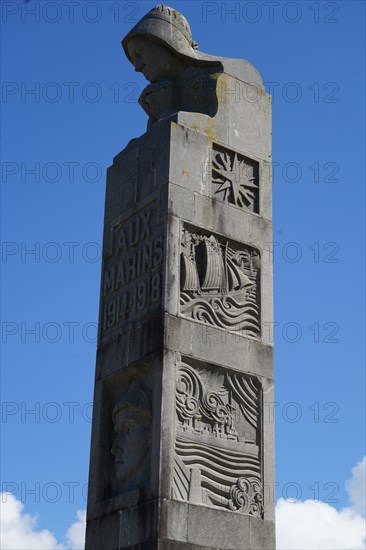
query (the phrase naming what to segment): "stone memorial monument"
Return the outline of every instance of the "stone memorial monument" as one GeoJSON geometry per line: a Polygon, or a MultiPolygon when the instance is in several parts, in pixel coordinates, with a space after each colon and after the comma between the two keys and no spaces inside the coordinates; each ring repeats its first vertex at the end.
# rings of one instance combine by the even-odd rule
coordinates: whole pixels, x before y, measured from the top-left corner
{"type": "Polygon", "coordinates": [[[274,450],[273,423],[265,414],[264,402],[273,403],[273,344],[263,327],[272,322],[272,261],[267,249],[271,240],[271,100],[257,71],[245,60],[216,57],[201,53],[184,16],[172,8],[160,4],[144,16],[122,41],[124,52],[133,65],[149,82],[138,101],[148,116],[147,132],[129,143],[115,158],[107,173],[99,328],[92,433],[86,542],[86,550],[215,550],[274,549],[274,450]]]}

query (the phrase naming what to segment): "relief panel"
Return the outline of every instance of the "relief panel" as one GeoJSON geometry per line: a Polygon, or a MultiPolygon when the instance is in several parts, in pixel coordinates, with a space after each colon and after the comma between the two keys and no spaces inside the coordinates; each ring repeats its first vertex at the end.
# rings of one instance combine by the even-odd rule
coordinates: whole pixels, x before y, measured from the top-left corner
{"type": "Polygon", "coordinates": [[[257,378],[225,370],[189,359],[179,359],[176,366],[176,420],[174,469],[172,497],[176,499],[239,512],[261,518],[263,517],[263,498],[261,464],[261,402],[262,398],[261,385],[257,378]]]}
{"type": "Polygon", "coordinates": [[[143,498],[148,486],[152,484],[152,459],[154,444],[152,436],[154,416],[154,386],[156,382],[153,375],[152,362],[144,361],[122,370],[98,382],[93,414],[93,440],[92,444],[93,470],[89,485],[90,503],[97,504],[121,496],[120,504],[124,506],[131,502],[135,503],[143,498]]]}
{"type": "Polygon", "coordinates": [[[241,244],[207,231],[190,226],[185,224],[182,229],[181,244],[181,260],[180,311],[181,315],[219,328],[238,332],[242,335],[256,338],[260,338],[260,255],[258,250],[248,245],[241,244]]]}
{"type": "Polygon", "coordinates": [[[236,152],[214,144],[212,154],[212,181],[214,198],[238,207],[246,211],[259,214],[259,162],[244,156],[236,152]]]}

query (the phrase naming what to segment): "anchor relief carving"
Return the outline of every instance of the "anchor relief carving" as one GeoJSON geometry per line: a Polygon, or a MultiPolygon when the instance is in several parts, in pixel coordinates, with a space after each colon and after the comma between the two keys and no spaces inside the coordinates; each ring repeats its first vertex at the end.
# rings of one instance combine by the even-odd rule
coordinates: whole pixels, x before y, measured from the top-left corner
{"type": "Polygon", "coordinates": [[[254,377],[221,370],[189,359],[178,361],[176,377],[176,425],[173,497],[177,499],[226,509],[263,518],[262,478],[260,457],[261,433],[260,415],[261,405],[261,383],[254,377]]]}

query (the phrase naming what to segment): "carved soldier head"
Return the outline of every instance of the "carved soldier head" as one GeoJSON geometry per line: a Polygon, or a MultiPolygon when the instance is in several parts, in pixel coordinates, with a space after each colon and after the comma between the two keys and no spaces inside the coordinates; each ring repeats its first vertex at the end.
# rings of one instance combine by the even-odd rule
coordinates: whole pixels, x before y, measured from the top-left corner
{"type": "Polygon", "coordinates": [[[151,442],[151,402],[148,389],[143,386],[139,381],[134,380],[130,385],[128,390],[120,400],[115,405],[112,413],[112,417],[114,426],[114,442],[111,451],[115,460],[115,470],[116,478],[121,482],[134,481],[144,468],[146,466],[151,442]]]}
{"type": "Polygon", "coordinates": [[[184,16],[176,10],[167,6],[160,4],[145,15],[126,36],[121,42],[127,57],[135,67],[135,71],[143,73],[146,79],[151,83],[142,93],[138,101],[149,117],[148,128],[156,121],[169,116],[178,111],[200,112],[212,115],[217,111],[217,101],[216,94],[210,91],[216,89],[216,79],[211,80],[210,75],[222,71],[222,66],[219,59],[199,52],[197,43],[193,41],[191,31],[188,23],[184,16]],[[211,93],[212,97],[206,99],[211,93]]]}
{"type": "MultiPolygon", "coordinates": [[[[160,55],[164,56],[166,61],[171,64],[173,60],[184,62],[199,61],[199,56],[197,50],[197,45],[192,39],[191,31],[188,23],[184,16],[174,9],[164,5],[160,4],[145,15],[126,36],[122,41],[122,45],[129,60],[134,64],[134,60],[131,54],[131,45],[128,44],[137,38],[147,44],[145,48],[153,48],[154,53],[160,55]]],[[[151,62],[154,64],[160,63],[160,60],[151,55],[151,62]]]]}
{"type": "Polygon", "coordinates": [[[130,39],[127,45],[127,49],[129,54],[129,58],[135,67],[135,72],[140,72],[144,75],[146,79],[152,83],[168,80],[174,80],[186,67],[185,63],[178,58],[171,50],[162,43],[142,36],[136,36],[130,39]]]}
{"type": "Polygon", "coordinates": [[[121,42],[128,59],[134,64],[137,71],[143,72],[147,79],[153,82],[160,80],[169,80],[175,77],[186,65],[193,65],[197,67],[211,66],[219,60],[198,51],[198,45],[192,38],[191,30],[187,20],[180,12],[163,4],[159,4],[145,15],[126,36],[121,42]],[[159,78],[152,80],[146,75],[145,71],[149,74],[152,67],[159,68],[159,78]],[[142,49],[144,44],[143,60],[135,58],[134,51],[142,49]],[[143,69],[140,64],[145,61],[143,69]]]}

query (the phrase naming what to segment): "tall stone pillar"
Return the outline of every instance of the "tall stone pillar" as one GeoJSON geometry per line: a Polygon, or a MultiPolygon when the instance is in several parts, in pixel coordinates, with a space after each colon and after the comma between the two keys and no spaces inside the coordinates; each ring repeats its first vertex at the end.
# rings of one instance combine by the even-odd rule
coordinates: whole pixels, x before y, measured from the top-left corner
{"type": "Polygon", "coordinates": [[[256,70],[247,61],[213,57],[200,53],[191,37],[188,24],[181,14],[163,5],[148,13],[122,42],[128,57],[151,81],[139,101],[149,115],[148,132],[128,144],[115,158],[107,174],[99,328],[91,450],[86,549],[211,550],[274,549],[274,444],[272,419],[265,414],[264,402],[273,403],[273,345],[267,325],[272,322],[272,262],[268,251],[271,241],[271,101],[256,70]],[[167,72],[154,75],[149,64],[152,57],[167,72]],[[176,59],[179,75],[172,72],[169,56],[176,59]]]}

